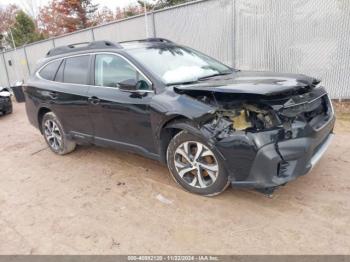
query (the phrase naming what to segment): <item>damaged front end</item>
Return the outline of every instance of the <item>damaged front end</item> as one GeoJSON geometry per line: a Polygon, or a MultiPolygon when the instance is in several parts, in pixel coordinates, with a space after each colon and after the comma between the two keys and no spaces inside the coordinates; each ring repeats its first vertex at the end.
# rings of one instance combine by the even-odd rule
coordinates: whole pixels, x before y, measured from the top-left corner
{"type": "Polygon", "coordinates": [[[217,110],[198,124],[203,135],[208,138],[209,143],[216,148],[224,160],[232,185],[259,188],[273,188],[286,183],[308,172],[315,164],[327,147],[331,138],[335,119],[331,103],[324,88],[318,87],[301,93],[283,94],[268,96],[249,94],[238,94],[183,90],[178,92],[184,93],[204,103],[211,105],[217,110]]]}

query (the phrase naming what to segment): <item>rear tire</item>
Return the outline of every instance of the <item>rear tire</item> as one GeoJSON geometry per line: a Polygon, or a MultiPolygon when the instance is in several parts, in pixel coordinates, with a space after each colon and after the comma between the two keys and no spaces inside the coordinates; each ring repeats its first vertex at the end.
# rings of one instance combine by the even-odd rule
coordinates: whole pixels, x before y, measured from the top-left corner
{"type": "Polygon", "coordinates": [[[55,153],[60,155],[64,155],[69,153],[73,151],[76,147],[76,143],[73,141],[68,139],[60,122],[56,115],[52,112],[47,112],[43,117],[41,125],[44,138],[50,149],[55,153]]]}
{"type": "Polygon", "coordinates": [[[175,181],[187,191],[205,196],[214,196],[220,194],[228,187],[229,183],[228,177],[225,168],[221,159],[215,148],[211,148],[202,138],[187,131],[182,131],[173,137],[168,146],[167,153],[167,164],[170,172],[175,181]]]}

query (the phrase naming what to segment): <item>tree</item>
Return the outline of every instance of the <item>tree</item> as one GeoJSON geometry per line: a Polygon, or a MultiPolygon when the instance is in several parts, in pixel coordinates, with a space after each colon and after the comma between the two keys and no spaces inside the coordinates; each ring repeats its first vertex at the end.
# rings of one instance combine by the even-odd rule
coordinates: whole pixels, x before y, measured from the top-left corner
{"type": "Polygon", "coordinates": [[[149,11],[156,10],[181,4],[192,1],[194,0],[191,0],[153,0],[153,2],[150,2],[146,0],[138,0],[137,2],[140,7],[142,7],[142,12],[143,14],[144,10],[145,5],[148,12],[149,11]]]}
{"type": "Polygon", "coordinates": [[[124,17],[123,18],[131,17],[137,15],[141,13],[143,13],[143,9],[140,6],[130,5],[128,6],[124,8],[123,7],[123,11],[124,17]]]}
{"type": "Polygon", "coordinates": [[[140,6],[141,7],[144,9],[145,5],[147,10],[147,11],[151,11],[153,8],[154,10],[155,4],[148,2],[144,0],[138,0],[137,2],[140,6]]]}
{"type": "Polygon", "coordinates": [[[39,13],[37,19],[38,27],[40,31],[47,37],[58,36],[69,32],[66,26],[67,22],[65,12],[66,14],[65,8],[60,1],[51,1],[45,6],[39,9],[39,13]]]}
{"type": "MultiPolygon", "coordinates": [[[[34,21],[30,18],[27,14],[20,10],[16,14],[15,19],[15,23],[14,23],[12,28],[10,29],[12,32],[13,39],[16,46],[16,47],[20,46],[44,39],[43,35],[38,33],[36,29],[34,21]]],[[[7,35],[6,40],[11,47],[15,47],[13,45],[11,36],[11,32],[7,32],[7,35]]]]}
{"type": "Polygon", "coordinates": [[[172,6],[182,4],[190,1],[192,0],[160,0],[155,4],[154,9],[156,10],[172,6]]]}
{"type": "Polygon", "coordinates": [[[6,6],[6,8],[0,7],[0,33],[3,33],[8,31],[15,22],[15,18],[16,14],[19,10],[18,6],[13,4],[11,5],[6,6]]]}
{"type": "Polygon", "coordinates": [[[40,30],[47,36],[57,36],[66,33],[73,32],[77,30],[84,29],[97,24],[96,20],[97,21],[103,21],[103,15],[106,15],[108,12],[105,8],[100,15],[95,12],[98,10],[98,5],[92,4],[91,0],[51,0],[47,6],[41,7],[37,19],[40,30]]]}
{"type": "MultiPolygon", "coordinates": [[[[98,9],[98,5],[92,3],[92,0],[51,0],[48,4],[40,9],[37,20],[38,27],[43,34],[48,37],[60,35],[82,29],[118,20],[137,15],[144,14],[144,6],[146,5],[147,11],[152,11],[153,9],[157,9],[187,2],[188,0],[140,0],[135,4],[131,4],[123,8],[116,8],[115,12],[105,7],[98,9]]],[[[30,2],[34,0],[26,0],[30,2]]]]}
{"type": "Polygon", "coordinates": [[[98,8],[98,4],[92,4],[91,0],[62,0],[61,4],[63,8],[62,9],[67,17],[66,18],[67,23],[66,24],[66,28],[67,26],[69,32],[90,27],[92,23],[92,19],[94,14],[97,10],[98,8]]]}
{"type": "MultiPolygon", "coordinates": [[[[144,2],[142,1],[138,1],[138,4],[131,4],[127,6],[122,9],[118,7],[117,9],[116,7],[116,15],[115,13],[116,20],[118,20],[134,16],[139,15],[144,13],[144,2]]],[[[153,5],[151,4],[146,3],[146,7],[148,11],[151,11],[153,9],[153,5]]]]}
{"type": "Polygon", "coordinates": [[[14,25],[15,21],[15,18],[16,14],[19,10],[18,6],[14,5],[9,5],[4,8],[1,8],[0,6],[0,47],[6,45],[5,38],[6,35],[10,28],[14,25]]]}
{"type": "Polygon", "coordinates": [[[94,26],[107,23],[116,20],[116,17],[112,10],[105,6],[100,10],[95,13],[92,18],[91,21],[92,26],[94,26]]]}

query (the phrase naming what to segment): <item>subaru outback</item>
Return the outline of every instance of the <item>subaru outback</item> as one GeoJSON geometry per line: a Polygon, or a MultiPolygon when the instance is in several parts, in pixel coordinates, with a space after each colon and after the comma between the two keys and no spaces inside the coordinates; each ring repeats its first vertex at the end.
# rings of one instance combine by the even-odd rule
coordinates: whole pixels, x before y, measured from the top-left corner
{"type": "Polygon", "coordinates": [[[91,144],[116,148],[136,153],[157,160],[167,165],[174,180],[187,191],[207,196],[217,195],[225,190],[228,186],[253,188],[267,192],[308,173],[324,153],[331,141],[335,119],[330,98],[318,79],[299,74],[241,71],[230,67],[196,50],[159,38],[146,39],[116,43],[105,41],[98,41],[58,47],[48,52],[24,87],[26,98],[26,110],[30,122],[41,131],[51,151],[62,156],[73,151],[77,144],[91,144]]]}

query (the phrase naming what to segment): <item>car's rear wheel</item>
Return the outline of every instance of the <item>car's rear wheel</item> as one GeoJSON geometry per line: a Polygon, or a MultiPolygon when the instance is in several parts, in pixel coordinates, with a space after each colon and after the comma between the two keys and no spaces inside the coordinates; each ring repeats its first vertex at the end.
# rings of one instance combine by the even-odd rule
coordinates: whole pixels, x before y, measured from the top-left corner
{"type": "Polygon", "coordinates": [[[192,134],[186,131],[181,131],[170,141],[167,152],[167,162],[169,170],[176,182],[189,192],[207,196],[211,196],[216,195],[224,191],[227,187],[229,183],[227,175],[221,159],[215,150],[210,148],[210,146],[200,137],[192,134]]]}
{"type": "Polygon", "coordinates": [[[64,155],[69,153],[73,151],[76,147],[76,143],[73,141],[69,140],[66,136],[64,132],[61,124],[59,120],[56,115],[52,112],[48,112],[43,116],[42,123],[42,128],[43,134],[48,145],[51,150],[55,153],[60,155],[64,155]]]}

